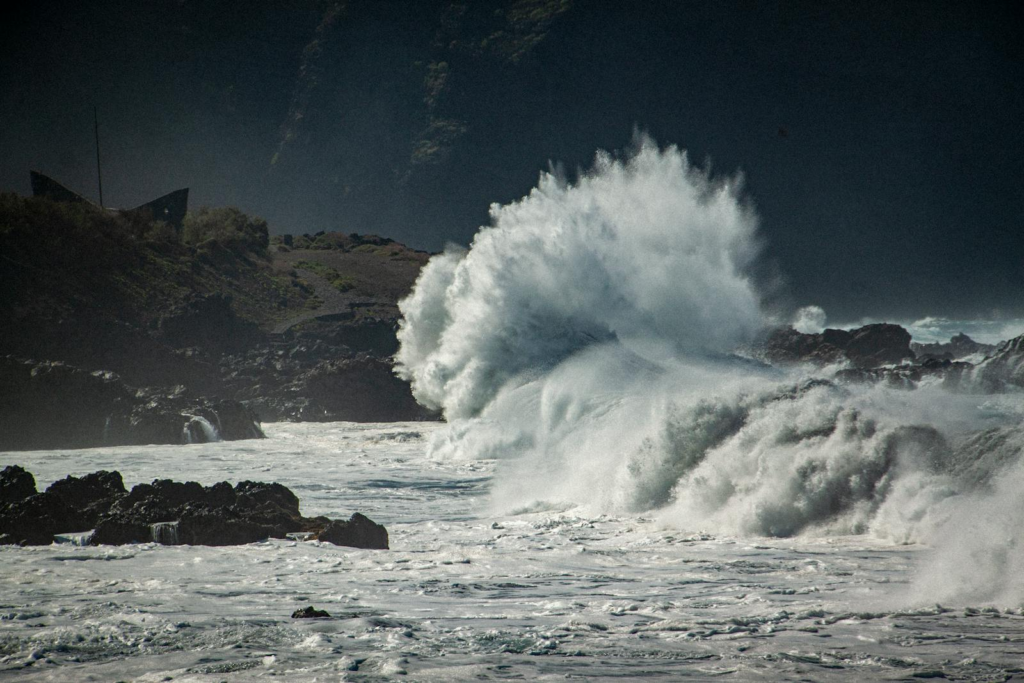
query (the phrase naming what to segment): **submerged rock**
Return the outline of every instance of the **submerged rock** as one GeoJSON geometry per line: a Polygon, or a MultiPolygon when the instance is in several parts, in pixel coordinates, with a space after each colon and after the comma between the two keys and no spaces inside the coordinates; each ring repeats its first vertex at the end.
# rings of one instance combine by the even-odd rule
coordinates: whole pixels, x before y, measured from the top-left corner
{"type": "Polygon", "coordinates": [[[311,606],[307,606],[306,608],[294,611],[290,617],[294,619],[315,618],[329,618],[331,615],[327,612],[323,610],[318,610],[311,606]]]}

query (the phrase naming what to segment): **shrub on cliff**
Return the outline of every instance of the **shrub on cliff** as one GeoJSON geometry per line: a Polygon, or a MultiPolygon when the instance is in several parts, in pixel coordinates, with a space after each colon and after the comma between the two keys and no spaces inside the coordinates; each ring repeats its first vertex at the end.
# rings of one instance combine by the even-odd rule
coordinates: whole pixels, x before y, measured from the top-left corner
{"type": "Polygon", "coordinates": [[[183,222],[183,238],[186,243],[202,247],[212,241],[237,253],[243,251],[253,252],[265,256],[269,245],[269,233],[266,221],[259,217],[247,215],[235,207],[202,207],[196,212],[189,212],[183,222]]]}

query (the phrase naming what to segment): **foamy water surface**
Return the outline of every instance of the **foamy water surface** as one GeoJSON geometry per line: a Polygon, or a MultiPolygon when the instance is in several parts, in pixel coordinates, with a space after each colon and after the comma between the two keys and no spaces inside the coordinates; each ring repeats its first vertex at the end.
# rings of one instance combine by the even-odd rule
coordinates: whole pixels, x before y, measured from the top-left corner
{"type": "Polygon", "coordinates": [[[645,516],[585,515],[577,508],[496,514],[489,493],[498,461],[441,460],[427,456],[427,442],[442,424],[374,424],[267,424],[267,440],[206,444],[0,454],[0,464],[21,464],[34,473],[41,489],[58,478],[104,469],[121,470],[127,486],[157,478],[191,479],[203,484],[250,479],[283,482],[300,497],[303,514],[345,517],[359,510],[390,529],[391,551],[374,551],[275,540],[231,548],[143,545],[115,547],[0,547],[0,678],[23,680],[389,680],[681,678],[860,680],[938,676],[966,680],[1002,680],[1020,671],[1024,648],[1024,616],[1019,609],[955,602],[907,607],[908,591],[930,550],[919,545],[896,545],[869,535],[760,538],[681,532],[645,516]],[[292,611],[310,604],[331,613],[330,620],[292,620],[292,611]]]}

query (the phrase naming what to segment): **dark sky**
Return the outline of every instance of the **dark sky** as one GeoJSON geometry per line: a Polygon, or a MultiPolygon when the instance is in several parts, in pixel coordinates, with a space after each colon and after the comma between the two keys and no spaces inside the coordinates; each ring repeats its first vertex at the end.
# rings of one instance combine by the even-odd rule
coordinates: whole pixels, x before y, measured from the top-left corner
{"type": "Polygon", "coordinates": [[[492,3],[296,0],[264,4],[222,0],[99,1],[24,3],[0,27],[0,189],[28,194],[28,169],[47,172],[90,197],[96,194],[92,109],[100,111],[106,204],[130,207],[180,187],[191,187],[191,205],[234,205],[267,218],[275,232],[375,232],[433,251],[449,240],[466,243],[486,217],[487,204],[521,197],[551,160],[587,167],[596,149],[627,147],[635,127],[649,131],[661,144],[676,143],[721,172],[743,171],[768,244],[767,256],[785,276],[791,303],[823,305],[832,318],[1024,315],[1024,74],[1021,3],[909,2],[684,2],[614,3],[580,0],[517,0],[492,3]]]}

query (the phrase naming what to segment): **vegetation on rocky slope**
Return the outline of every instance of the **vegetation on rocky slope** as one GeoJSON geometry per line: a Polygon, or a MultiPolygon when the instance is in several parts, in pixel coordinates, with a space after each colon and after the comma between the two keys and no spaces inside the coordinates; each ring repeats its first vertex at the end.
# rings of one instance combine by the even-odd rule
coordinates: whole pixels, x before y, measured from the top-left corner
{"type": "Polygon", "coordinates": [[[236,209],[203,209],[187,218],[182,236],[164,223],[139,221],[90,206],[2,194],[0,200],[0,315],[11,324],[0,345],[0,351],[18,352],[22,344],[38,340],[43,328],[72,321],[91,324],[118,323],[145,329],[163,314],[196,293],[228,296],[239,317],[261,326],[305,308],[312,291],[300,279],[272,268],[265,221],[248,217],[236,209]],[[27,331],[29,339],[18,340],[18,329],[27,331]]]}

